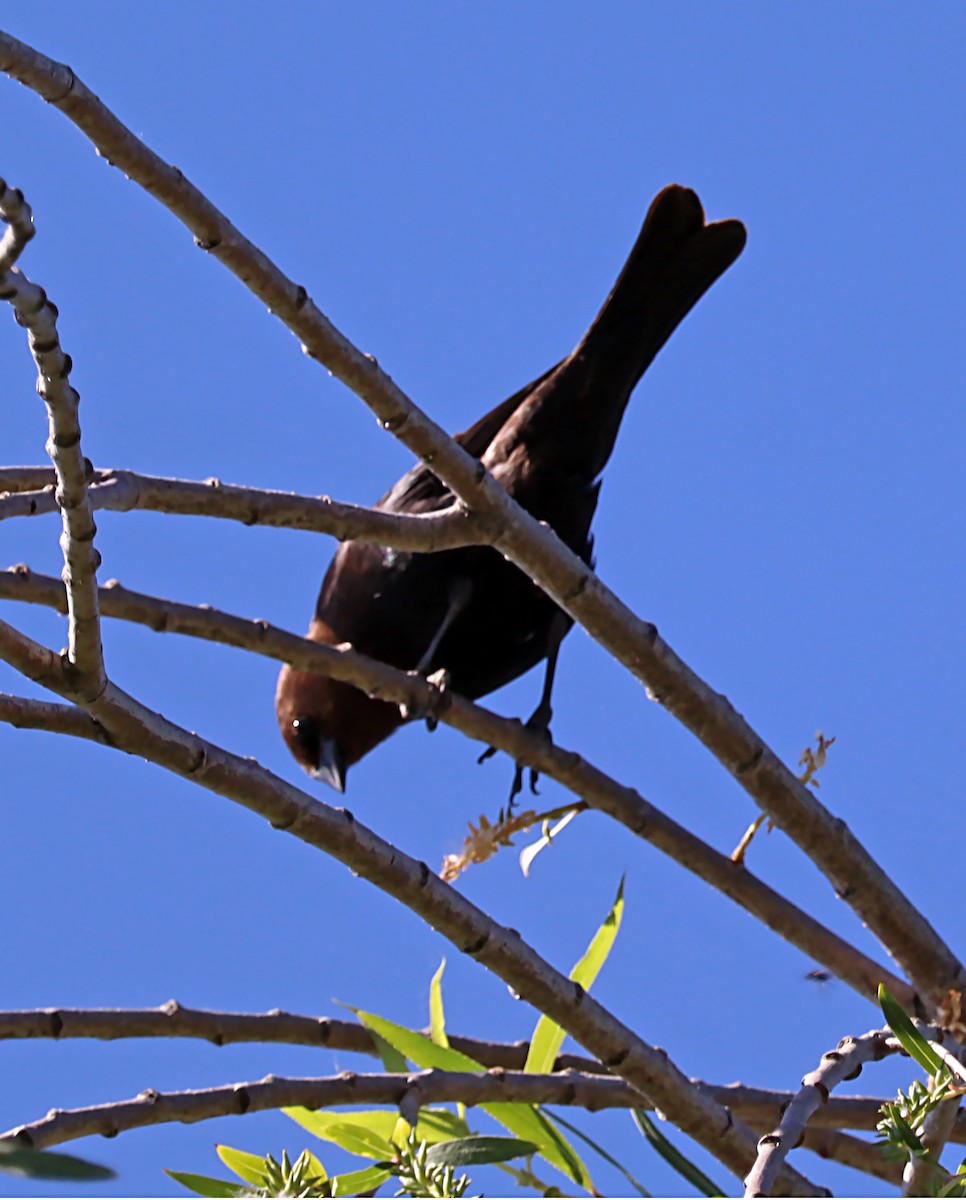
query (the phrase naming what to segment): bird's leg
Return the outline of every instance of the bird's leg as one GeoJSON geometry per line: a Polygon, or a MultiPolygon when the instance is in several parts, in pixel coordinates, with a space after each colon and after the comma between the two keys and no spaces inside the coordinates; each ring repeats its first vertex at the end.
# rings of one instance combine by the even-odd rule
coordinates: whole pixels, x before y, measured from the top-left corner
{"type": "MultiPolygon", "coordinates": [[[[543,688],[539,703],[525,724],[525,728],[551,742],[550,725],[552,718],[551,698],[561,641],[569,628],[570,622],[564,613],[558,610],[551,623],[548,634],[548,647],[543,688]]],[[[517,762],[509,796],[507,811],[512,812],[516,797],[523,791],[523,777],[526,769],[522,763],[517,762]]],[[[540,773],[534,768],[530,768],[529,788],[532,794],[538,795],[537,783],[540,773]]],[[[489,746],[476,761],[480,764],[497,753],[496,748],[489,746]]]]}
{"type": "Polygon", "coordinates": [[[469,579],[464,576],[455,581],[450,593],[450,601],[448,609],[440,625],[415,669],[417,673],[425,673],[429,668],[436,652],[443,638],[460,612],[465,608],[472,592],[472,585],[469,579]]]}
{"type": "MultiPolygon", "coordinates": [[[[468,602],[472,593],[472,583],[467,577],[461,577],[454,582],[450,592],[449,605],[440,624],[414,670],[418,674],[425,675],[431,666],[436,653],[446,633],[468,602]]],[[[431,732],[437,725],[436,719],[420,706],[411,709],[404,704],[400,710],[404,720],[420,720],[425,718],[431,732]]],[[[445,687],[445,675],[440,679],[440,687],[445,687]]]]}

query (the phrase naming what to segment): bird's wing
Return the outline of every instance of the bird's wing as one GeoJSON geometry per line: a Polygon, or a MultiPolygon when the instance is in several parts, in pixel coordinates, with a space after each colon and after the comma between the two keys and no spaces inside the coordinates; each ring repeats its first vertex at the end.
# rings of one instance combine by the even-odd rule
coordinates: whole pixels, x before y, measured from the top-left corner
{"type": "MultiPolygon", "coordinates": [[[[452,491],[426,466],[421,464],[414,467],[405,475],[377,502],[376,507],[384,511],[413,513],[435,511],[448,507],[452,502],[452,491]]],[[[502,402],[464,431],[453,435],[454,439],[471,455],[479,459],[507,420],[536,388],[554,372],[560,364],[556,365],[502,402]]]]}

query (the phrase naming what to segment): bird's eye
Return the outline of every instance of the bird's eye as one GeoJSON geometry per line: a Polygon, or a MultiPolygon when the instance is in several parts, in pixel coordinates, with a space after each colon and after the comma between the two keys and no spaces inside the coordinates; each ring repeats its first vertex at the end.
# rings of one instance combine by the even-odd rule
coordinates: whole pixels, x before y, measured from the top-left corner
{"type": "Polygon", "coordinates": [[[304,754],[306,759],[314,765],[318,763],[321,734],[317,721],[310,717],[298,717],[293,720],[291,725],[297,744],[304,754]]]}

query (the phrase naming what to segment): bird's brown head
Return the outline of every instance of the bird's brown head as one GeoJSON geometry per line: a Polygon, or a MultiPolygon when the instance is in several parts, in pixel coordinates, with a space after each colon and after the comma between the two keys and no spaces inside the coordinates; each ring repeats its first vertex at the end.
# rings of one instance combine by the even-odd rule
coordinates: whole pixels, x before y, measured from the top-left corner
{"type": "MultiPolygon", "coordinates": [[[[347,769],[392,733],[403,722],[398,707],[369,697],[352,686],[319,674],[298,669],[286,664],[280,672],[275,698],[276,712],[283,739],[298,763],[314,778],[327,783],[341,793],[345,791],[347,769]]],[[[312,640],[334,644],[337,640],[329,629],[316,620],[308,633],[312,640]]]]}

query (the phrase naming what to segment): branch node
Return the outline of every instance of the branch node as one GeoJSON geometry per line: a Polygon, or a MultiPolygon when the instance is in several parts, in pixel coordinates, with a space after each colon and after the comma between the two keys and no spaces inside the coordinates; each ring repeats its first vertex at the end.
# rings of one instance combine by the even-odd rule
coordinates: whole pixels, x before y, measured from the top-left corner
{"type": "Polygon", "coordinates": [[[407,411],[389,418],[379,420],[379,424],[382,429],[386,431],[394,434],[401,430],[409,420],[409,415],[407,411]]]}
{"type": "Polygon", "coordinates": [[[490,939],[489,933],[485,931],[477,940],[462,947],[461,948],[464,953],[472,957],[481,953],[488,943],[490,939]]]}
{"type": "Polygon", "coordinates": [[[750,758],[745,762],[738,765],[734,771],[735,776],[739,778],[745,774],[754,770],[761,762],[764,756],[764,748],[760,743],[754,751],[750,758]]]}

